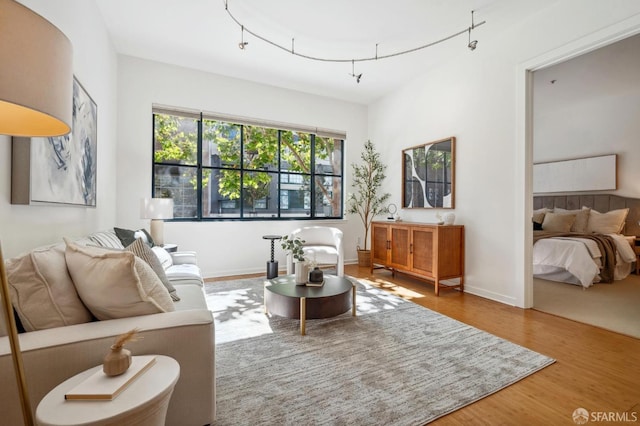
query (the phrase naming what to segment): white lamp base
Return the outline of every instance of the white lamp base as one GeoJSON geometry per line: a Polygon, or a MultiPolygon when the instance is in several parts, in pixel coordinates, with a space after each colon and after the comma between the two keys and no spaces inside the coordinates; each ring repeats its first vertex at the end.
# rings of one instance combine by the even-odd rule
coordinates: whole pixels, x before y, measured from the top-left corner
{"type": "Polygon", "coordinates": [[[164,221],[159,219],[152,219],[150,225],[150,234],[155,244],[160,246],[164,245],[164,221]]]}

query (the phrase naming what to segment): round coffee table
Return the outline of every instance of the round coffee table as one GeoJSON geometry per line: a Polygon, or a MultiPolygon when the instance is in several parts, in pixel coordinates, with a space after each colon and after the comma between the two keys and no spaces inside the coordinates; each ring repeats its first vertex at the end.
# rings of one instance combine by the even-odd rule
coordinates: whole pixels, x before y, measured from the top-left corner
{"type": "Polygon", "coordinates": [[[300,335],[306,335],[306,319],[314,319],[331,318],[346,312],[351,309],[352,315],[356,317],[356,286],[346,278],[329,275],[324,275],[324,284],[320,287],[314,287],[295,284],[295,275],[288,275],[265,281],[264,292],[264,302],[265,312],[287,318],[300,319],[300,335]]]}

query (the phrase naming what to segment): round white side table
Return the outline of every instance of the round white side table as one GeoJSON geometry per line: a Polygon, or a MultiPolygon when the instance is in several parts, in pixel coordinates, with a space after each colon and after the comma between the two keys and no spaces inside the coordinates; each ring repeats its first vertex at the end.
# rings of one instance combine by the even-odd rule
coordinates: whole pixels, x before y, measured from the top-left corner
{"type": "Polygon", "coordinates": [[[178,363],[172,358],[161,355],[156,355],[156,363],[137,378],[113,400],[96,401],[90,400],[65,400],[64,396],[68,391],[98,370],[102,369],[102,365],[89,369],[70,378],[56,387],[45,396],[39,404],[36,411],[36,424],[42,426],[101,425],[156,425],[161,426],[165,424],[165,418],[170,398],[179,376],[180,368],[178,363]]]}

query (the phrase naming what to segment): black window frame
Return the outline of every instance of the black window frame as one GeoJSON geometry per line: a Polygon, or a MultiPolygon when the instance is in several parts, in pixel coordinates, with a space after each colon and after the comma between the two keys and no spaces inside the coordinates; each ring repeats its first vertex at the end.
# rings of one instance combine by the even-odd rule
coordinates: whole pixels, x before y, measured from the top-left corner
{"type": "Polygon", "coordinates": [[[196,213],[194,217],[175,216],[173,221],[185,221],[189,222],[198,221],[242,221],[329,220],[340,220],[344,218],[344,205],[345,139],[344,135],[327,134],[319,134],[311,129],[303,129],[299,126],[279,125],[275,127],[270,123],[262,123],[256,120],[251,120],[247,123],[242,120],[236,120],[222,116],[210,116],[202,112],[197,113],[153,108],[152,114],[152,141],[151,145],[152,153],[152,197],[163,197],[167,194],[157,194],[156,187],[156,167],[175,167],[193,169],[197,178],[196,197],[196,213]],[[212,217],[203,215],[203,172],[209,169],[211,177],[214,171],[221,170],[236,170],[241,174],[240,187],[243,188],[242,179],[245,173],[257,172],[257,170],[245,168],[243,158],[245,137],[244,126],[251,126],[277,130],[278,134],[278,152],[276,161],[277,167],[273,170],[269,169],[267,173],[276,175],[277,180],[276,197],[267,197],[265,203],[268,210],[270,203],[275,203],[277,207],[275,216],[246,215],[245,208],[244,189],[242,189],[240,198],[235,200],[219,200],[220,204],[232,202],[238,206],[239,212],[237,217],[212,217]],[[195,164],[155,161],[156,145],[156,118],[157,114],[170,115],[182,118],[189,118],[197,121],[197,151],[195,164]],[[203,165],[203,124],[205,120],[211,120],[239,126],[241,130],[240,151],[239,156],[241,164],[237,167],[230,167],[207,165],[203,165]],[[282,136],[283,132],[302,132],[310,135],[310,156],[309,173],[304,173],[282,168],[281,160],[282,136]],[[291,176],[301,176],[303,182],[306,176],[308,180],[310,203],[309,208],[299,215],[283,215],[283,209],[281,204],[283,175],[288,175],[290,184],[291,176]],[[339,214],[331,216],[318,214],[317,203],[316,178],[325,179],[339,179],[339,214]],[[340,169],[338,174],[335,170],[331,173],[321,171],[322,167],[316,167],[316,158],[315,153],[316,141],[318,137],[331,139],[340,144],[340,169]]]}

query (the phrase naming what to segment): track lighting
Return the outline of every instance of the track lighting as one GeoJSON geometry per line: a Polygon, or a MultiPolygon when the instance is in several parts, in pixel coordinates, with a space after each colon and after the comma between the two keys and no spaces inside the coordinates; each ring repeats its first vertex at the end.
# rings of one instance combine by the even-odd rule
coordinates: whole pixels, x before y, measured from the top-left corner
{"type": "Polygon", "coordinates": [[[355,60],[352,60],[352,71],[350,75],[355,78],[356,78],[356,82],[359,83],[361,78],[363,74],[363,73],[358,74],[356,75],[354,70],[354,66],[355,60]]]}
{"type": "Polygon", "coordinates": [[[472,51],[476,49],[478,40],[471,40],[471,31],[487,22],[485,20],[475,25],[474,18],[474,10],[471,11],[472,19],[471,26],[448,36],[435,41],[412,48],[383,55],[378,55],[378,44],[376,44],[375,52],[375,56],[369,56],[351,59],[330,57],[320,57],[295,51],[295,39],[291,38],[291,47],[282,45],[270,40],[265,37],[250,30],[243,25],[232,13],[229,9],[228,4],[229,0],[223,0],[226,12],[229,16],[237,25],[241,27],[241,40],[238,46],[242,51],[249,43],[244,41],[244,33],[245,31],[264,42],[284,51],[302,58],[323,62],[352,62],[352,71],[350,75],[355,78],[358,84],[363,74],[355,74],[353,67],[354,62],[374,61],[382,59],[386,59],[415,52],[439,44],[468,32],[468,43],[467,47],[472,51]]]}
{"type": "Polygon", "coordinates": [[[472,52],[476,49],[478,41],[476,40],[471,41],[471,30],[475,28],[474,19],[474,12],[472,9],[471,14],[472,20],[472,24],[470,28],[469,26],[468,33],[468,47],[472,52]]]}
{"type": "Polygon", "coordinates": [[[241,26],[241,41],[238,45],[238,47],[243,51],[248,44],[249,43],[244,41],[244,26],[241,26]]]}

